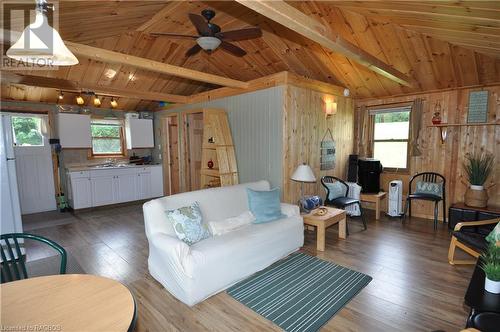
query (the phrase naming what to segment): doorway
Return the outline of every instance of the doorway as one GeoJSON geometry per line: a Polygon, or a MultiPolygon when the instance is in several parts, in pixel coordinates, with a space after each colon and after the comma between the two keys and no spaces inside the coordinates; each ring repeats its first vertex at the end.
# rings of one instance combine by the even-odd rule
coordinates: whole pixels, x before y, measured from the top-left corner
{"type": "Polygon", "coordinates": [[[178,125],[179,121],[179,116],[176,114],[171,114],[162,119],[162,132],[164,132],[162,145],[165,147],[162,153],[164,174],[167,174],[164,178],[164,190],[167,195],[172,195],[180,192],[180,172],[179,127],[178,125]]]}
{"type": "Polygon", "coordinates": [[[193,111],[184,114],[184,120],[185,126],[184,130],[185,134],[185,145],[186,149],[185,154],[186,161],[185,174],[186,191],[192,191],[201,189],[201,169],[202,155],[203,133],[203,113],[200,111],[193,111]]]}
{"type": "Polygon", "coordinates": [[[48,115],[18,114],[11,114],[11,127],[8,134],[12,136],[14,151],[20,205],[22,214],[28,214],[56,210],[57,206],[55,195],[54,178],[52,158],[48,137],[48,115]]]}

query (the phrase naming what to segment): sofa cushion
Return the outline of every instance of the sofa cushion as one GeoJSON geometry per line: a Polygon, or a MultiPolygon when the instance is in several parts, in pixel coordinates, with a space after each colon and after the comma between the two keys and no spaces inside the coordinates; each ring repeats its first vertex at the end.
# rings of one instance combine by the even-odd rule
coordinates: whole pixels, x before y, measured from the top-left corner
{"type": "Polygon", "coordinates": [[[236,217],[226,218],[228,219],[217,221],[212,221],[208,222],[209,227],[212,235],[222,235],[230,232],[250,224],[256,219],[250,211],[245,211],[245,212],[236,217]]]}
{"type": "Polygon", "coordinates": [[[244,212],[249,210],[247,200],[246,188],[250,188],[256,190],[269,190],[270,186],[268,181],[260,181],[256,182],[248,183],[233,186],[205,189],[196,191],[181,193],[156,199],[146,202],[143,207],[146,235],[149,237],[156,233],[164,233],[175,237],[176,235],[171,223],[166,218],[165,211],[170,210],[189,205],[193,202],[198,202],[204,221],[219,220],[237,216],[244,212]]]}
{"type": "Polygon", "coordinates": [[[173,226],[175,232],[178,238],[189,245],[193,244],[209,237],[210,237],[210,233],[206,225],[202,223],[202,215],[197,201],[190,205],[176,209],[165,211],[166,215],[169,221],[173,226]]]}
{"type": "Polygon", "coordinates": [[[258,191],[247,188],[247,193],[249,209],[256,219],[252,223],[264,223],[272,221],[286,217],[281,211],[280,192],[279,187],[268,191],[258,191]]]}

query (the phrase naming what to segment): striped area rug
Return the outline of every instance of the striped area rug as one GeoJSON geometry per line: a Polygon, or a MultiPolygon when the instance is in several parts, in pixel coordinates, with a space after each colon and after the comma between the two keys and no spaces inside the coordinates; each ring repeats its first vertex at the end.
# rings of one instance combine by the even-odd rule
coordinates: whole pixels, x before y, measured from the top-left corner
{"type": "Polygon", "coordinates": [[[349,269],[302,253],[295,253],[276,263],[228,289],[227,293],[240,302],[287,331],[318,331],[334,315],[355,296],[373,279],[369,276],[349,269]]]}

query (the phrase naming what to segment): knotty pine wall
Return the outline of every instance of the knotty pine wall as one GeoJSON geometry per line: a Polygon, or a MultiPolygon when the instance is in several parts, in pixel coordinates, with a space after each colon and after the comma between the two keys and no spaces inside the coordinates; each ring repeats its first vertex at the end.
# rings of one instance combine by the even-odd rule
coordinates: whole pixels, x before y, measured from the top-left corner
{"type": "Polygon", "coordinates": [[[283,173],[282,186],[283,198],[285,202],[296,203],[300,195],[300,184],[289,179],[298,165],[305,162],[311,166],[317,179],[317,183],[304,184],[304,195],[321,195],[324,199],[325,193],[320,182],[320,178],[325,175],[331,175],[346,178],[349,153],[353,153],[354,147],[354,105],[352,99],[341,96],[333,96],[337,104],[337,113],[326,119],[324,111],[324,98],[329,96],[314,90],[298,87],[291,85],[287,85],[285,91],[285,97],[283,117],[283,173]],[[328,127],[331,131],[336,144],[336,164],[333,170],[320,171],[320,143],[328,127]]]}
{"type": "MultiPolygon", "coordinates": [[[[498,184],[488,189],[489,198],[489,205],[500,206],[500,185],[498,181],[500,177],[500,170],[498,166],[500,161],[500,130],[498,126],[447,127],[447,140],[442,144],[439,129],[430,127],[436,101],[442,104],[442,123],[458,123],[465,124],[467,119],[469,92],[479,89],[461,89],[390,98],[355,101],[356,113],[361,105],[370,106],[403,102],[410,102],[417,98],[425,98],[420,139],[421,156],[410,158],[410,168],[408,173],[382,173],[381,184],[384,190],[388,191],[388,183],[395,179],[402,179],[404,184],[404,198],[407,194],[410,176],[420,172],[429,171],[441,173],[446,179],[447,205],[457,202],[463,202],[466,185],[466,179],[462,166],[466,154],[478,151],[486,151],[495,155],[495,169],[488,181],[488,185],[498,184]]],[[[483,88],[490,91],[489,97],[488,122],[497,122],[500,117],[500,85],[483,88]]],[[[433,219],[433,203],[416,201],[413,210],[415,216],[433,219]]],[[[359,142],[359,135],[356,120],[356,143],[355,150],[359,151],[359,146],[367,142],[359,142]]],[[[441,205],[439,209],[440,218],[442,218],[441,205]]],[[[384,203],[384,209],[388,208],[384,203]]]]}

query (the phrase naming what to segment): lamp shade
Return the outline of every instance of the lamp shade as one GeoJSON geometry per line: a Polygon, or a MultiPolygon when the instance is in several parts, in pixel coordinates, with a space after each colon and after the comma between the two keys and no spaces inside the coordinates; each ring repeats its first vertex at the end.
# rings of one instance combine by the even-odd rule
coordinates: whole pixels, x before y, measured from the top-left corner
{"type": "Polygon", "coordinates": [[[301,164],[303,165],[299,165],[291,177],[292,180],[300,182],[316,182],[316,179],[312,170],[310,166],[306,164],[301,164]]]}
{"type": "Polygon", "coordinates": [[[6,55],[11,58],[28,63],[33,63],[40,64],[40,59],[46,59],[51,65],[58,66],[73,65],[78,64],[78,60],[65,45],[58,32],[48,24],[47,19],[44,13],[37,11],[34,22],[27,26],[22,33],[19,39],[7,50],[6,55]],[[44,36],[42,39],[40,36],[44,36]]]}
{"type": "Polygon", "coordinates": [[[221,40],[215,37],[207,36],[202,36],[204,37],[200,37],[196,40],[199,46],[204,50],[208,51],[212,51],[216,49],[221,43],[221,40]]]}

